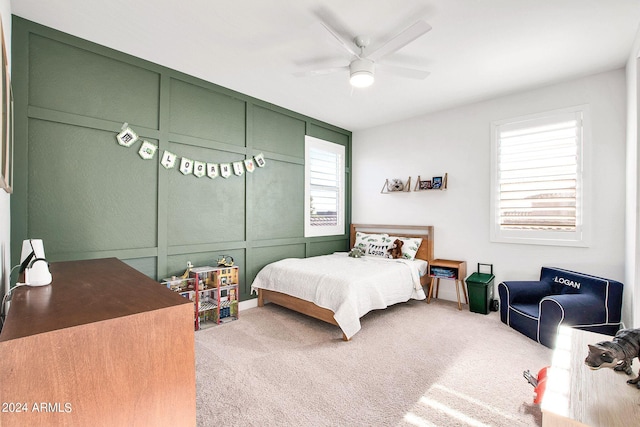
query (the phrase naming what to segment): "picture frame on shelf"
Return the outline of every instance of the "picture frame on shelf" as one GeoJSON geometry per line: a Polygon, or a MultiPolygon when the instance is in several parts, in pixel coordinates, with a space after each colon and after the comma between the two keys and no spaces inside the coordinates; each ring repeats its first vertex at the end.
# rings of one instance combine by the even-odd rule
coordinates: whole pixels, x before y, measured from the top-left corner
{"type": "Polygon", "coordinates": [[[441,189],[443,186],[443,178],[442,176],[432,177],[432,188],[435,189],[441,189]]]}
{"type": "Polygon", "coordinates": [[[432,181],[430,180],[422,180],[418,181],[419,186],[419,190],[428,190],[432,189],[432,181]]]}

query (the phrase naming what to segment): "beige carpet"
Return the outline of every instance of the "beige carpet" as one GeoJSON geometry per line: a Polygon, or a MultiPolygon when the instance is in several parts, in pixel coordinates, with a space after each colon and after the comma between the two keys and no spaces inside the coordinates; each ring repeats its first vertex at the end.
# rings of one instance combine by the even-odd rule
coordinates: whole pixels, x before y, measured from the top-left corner
{"type": "Polygon", "coordinates": [[[439,299],[431,302],[413,301],[370,313],[362,319],[362,329],[348,342],[343,342],[338,328],[271,304],[243,311],[237,321],[196,332],[197,421],[199,426],[534,426],[542,424],[539,407],[533,404],[533,389],[521,375],[527,368],[534,373],[551,362],[551,351],[502,324],[497,313],[485,315],[457,310],[457,304],[439,299]]]}

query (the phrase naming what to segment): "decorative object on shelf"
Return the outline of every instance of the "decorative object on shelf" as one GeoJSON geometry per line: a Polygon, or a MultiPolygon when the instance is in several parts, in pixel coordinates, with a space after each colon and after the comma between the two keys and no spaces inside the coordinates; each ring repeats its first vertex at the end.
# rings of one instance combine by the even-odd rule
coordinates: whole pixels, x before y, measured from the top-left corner
{"type": "Polygon", "coordinates": [[[429,180],[422,180],[420,176],[417,177],[416,183],[414,191],[437,190],[447,190],[447,184],[448,174],[445,172],[444,176],[437,176],[433,177],[429,180]]]}
{"type": "Polygon", "coordinates": [[[407,192],[411,191],[411,178],[410,176],[405,184],[401,179],[394,178],[396,179],[386,179],[381,192],[383,194],[388,193],[403,192],[407,192]]]}
{"type": "Polygon", "coordinates": [[[430,180],[421,180],[420,176],[419,175],[416,181],[416,185],[414,189],[414,191],[428,190],[432,189],[432,181],[430,180]]]}
{"type": "Polygon", "coordinates": [[[167,278],[163,279],[162,283],[166,285],[169,289],[175,292],[182,292],[194,289],[194,279],[186,277],[187,278],[175,276],[170,277],[172,278],[167,278]]]}
{"type": "MultiPolygon", "coordinates": [[[[221,176],[226,179],[233,174],[236,176],[242,176],[246,172],[254,172],[256,166],[262,168],[266,165],[264,153],[260,153],[250,158],[234,162],[220,164],[194,160],[184,157],[181,158],[179,169],[183,175],[193,175],[199,178],[203,177],[205,174],[212,179],[221,176]]],[[[140,139],[137,133],[130,127],[128,123],[124,123],[121,128],[121,132],[116,135],[116,139],[119,145],[126,147],[131,147],[134,143],[140,139]]],[[[158,150],[158,146],[150,142],[143,140],[138,152],[141,158],[145,160],[152,159],[158,150]]],[[[170,151],[165,150],[160,158],[160,162],[165,169],[171,169],[175,167],[177,162],[178,156],[170,151]]],[[[10,181],[6,176],[0,176],[0,188],[6,188],[10,193],[10,183],[4,183],[5,180],[10,181]]],[[[9,164],[9,161],[5,162],[3,149],[0,158],[0,162],[9,164]]],[[[8,175],[5,170],[0,170],[4,175],[8,175]]]]}
{"type": "Polygon", "coordinates": [[[218,258],[217,262],[217,266],[220,267],[224,266],[229,267],[233,266],[234,264],[234,258],[228,255],[223,255],[218,258]]]}
{"type": "Polygon", "coordinates": [[[193,268],[193,264],[189,261],[187,263],[187,268],[181,277],[183,279],[185,279],[189,277],[189,274],[192,268],[193,268]]]}

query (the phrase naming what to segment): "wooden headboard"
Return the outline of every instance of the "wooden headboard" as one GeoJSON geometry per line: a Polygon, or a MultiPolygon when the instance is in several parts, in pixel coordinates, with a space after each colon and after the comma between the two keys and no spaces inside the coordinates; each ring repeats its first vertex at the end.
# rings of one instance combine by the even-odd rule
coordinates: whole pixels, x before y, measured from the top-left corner
{"type": "Polygon", "coordinates": [[[415,257],[423,260],[430,261],[434,259],[434,248],[433,241],[434,233],[433,226],[388,225],[358,224],[351,224],[350,231],[350,248],[354,248],[356,232],[375,233],[385,233],[393,236],[404,237],[417,237],[422,238],[422,242],[415,257]]]}

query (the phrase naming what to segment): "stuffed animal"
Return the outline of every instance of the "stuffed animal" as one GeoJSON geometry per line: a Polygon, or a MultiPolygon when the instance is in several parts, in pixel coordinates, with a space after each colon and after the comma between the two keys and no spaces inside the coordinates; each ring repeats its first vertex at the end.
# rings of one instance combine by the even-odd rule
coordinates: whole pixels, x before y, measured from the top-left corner
{"type": "MultiPolygon", "coordinates": [[[[585,363],[588,367],[594,370],[606,367],[610,367],[617,371],[623,371],[628,375],[632,375],[632,363],[633,359],[640,356],[640,329],[621,329],[616,334],[611,341],[607,341],[599,342],[593,345],[588,345],[589,351],[585,363]]],[[[628,380],[627,383],[634,384],[640,389],[640,371],[638,377],[628,380]]]]}
{"type": "Polygon", "coordinates": [[[402,191],[404,190],[404,185],[401,179],[393,179],[387,184],[387,188],[389,192],[402,191]]]}
{"type": "Polygon", "coordinates": [[[364,256],[364,252],[361,248],[355,247],[349,252],[348,256],[351,257],[356,258],[360,258],[364,256]]]}
{"type": "Polygon", "coordinates": [[[396,239],[394,242],[394,246],[388,249],[387,252],[388,252],[390,257],[394,259],[402,258],[402,249],[403,243],[400,239],[396,239]]]}

